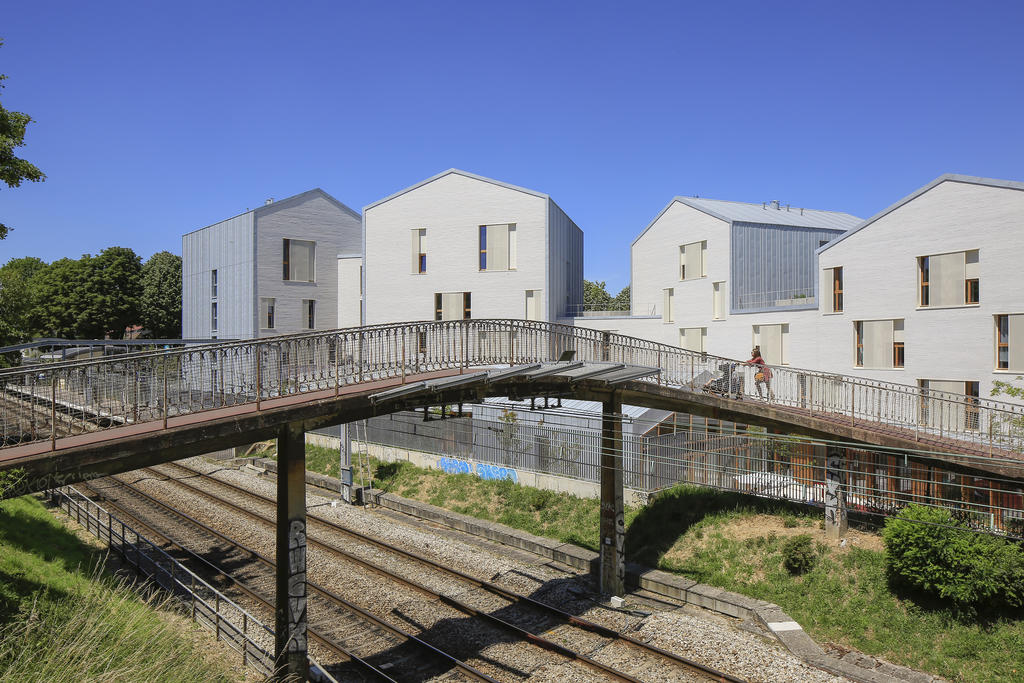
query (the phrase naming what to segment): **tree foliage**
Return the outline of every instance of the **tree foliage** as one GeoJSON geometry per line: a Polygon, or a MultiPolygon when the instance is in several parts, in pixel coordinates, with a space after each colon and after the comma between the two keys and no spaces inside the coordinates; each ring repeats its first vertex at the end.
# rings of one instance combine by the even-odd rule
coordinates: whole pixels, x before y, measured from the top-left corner
{"type": "MultiPolygon", "coordinates": [[[[15,149],[23,145],[26,127],[33,120],[26,114],[21,112],[6,110],[0,103],[0,181],[6,183],[8,187],[18,187],[23,180],[27,180],[37,182],[45,179],[45,175],[35,166],[29,162],[15,155],[15,149]]],[[[0,239],[4,239],[10,229],[0,222],[0,239]]],[[[0,90],[4,87],[3,82],[7,77],[0,73],[0,90]]],[[[4,42],[0,40],[0,47],[4,42]]]]}
{"type": "Polygon", "coordinates": [[[630,285],[625,286],[614,298],[608,293],[605,281],[593,281],[584,280],[584,309],[588,311],[628,311],[630,307],[630,285]]]}
{"type": "Polygon", "coordinates": [[[167,251],[161,251],[153,255],[142,267],[139,321],[150,333],[153,338],[178,338],[181,334],[182,291],[182,258],[167,251]]]}
{"type": "Polygon", "coordinates": [[[37,303],[34,282],[37,275],[47,267],[43,261],[34,257],[25,257],[11,260],[0,268],[0,347],[15,344],[29,340],[35,328],[34,314],[37,303]]]}

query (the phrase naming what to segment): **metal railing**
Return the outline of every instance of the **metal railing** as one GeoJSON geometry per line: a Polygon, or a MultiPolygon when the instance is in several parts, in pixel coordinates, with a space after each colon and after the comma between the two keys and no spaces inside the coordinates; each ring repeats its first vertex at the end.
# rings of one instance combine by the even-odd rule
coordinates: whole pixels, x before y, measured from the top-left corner
{"type": "Polygon", "coordinates": [[[577,360],[614,362],[661,368],[660,375],[645,380],[697,392],[710,391],[747,399],[761,396],[770,403],[839,422],[877,429],[898,430],[919,440],[931,440],[936,451],[942,446],[985,452],[1024,450],[1024,406],[863,378],[773,365],[767,382],[757,381],[759,368],[725,358],[607,332],[538,321],[470,320],[400,323],[213,344],[207,346],[0,371],[0,436],[3,447],[49,440],[54,451],[59,437],[136,423],[167,423],[170,418],[241,404],[255,404],[287,396],[330,390],[338,393],[345,386],[389,378],[402,379],[427,371],[554,361],[566,350],[575,350],[577,360]]]}

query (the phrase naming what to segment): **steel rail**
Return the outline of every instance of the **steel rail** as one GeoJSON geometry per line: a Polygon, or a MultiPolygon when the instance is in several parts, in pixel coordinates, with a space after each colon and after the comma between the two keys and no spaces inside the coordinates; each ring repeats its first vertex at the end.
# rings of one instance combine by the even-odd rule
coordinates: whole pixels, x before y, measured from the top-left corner
{"type": "MultiPolygon", "coordinates": [[[[474,679],[491,683],[497,683],[495,679],[402,629],[394,626],[314,582],[306,581],[309,588],[334,603],[398,637],[417,645],[431,656],[438,657],[474,679]]],[[[115,477],[110,477],[122,487],[154,506],[184,520],[191,525],[252,557],[260,563],[272,569],[276,566],[274,561],[166,503],[115,477]]],[[[325,645],[341,653],[387,680],[393,680],[390,676],[362,658],[318,633],[316,638],[325,645]]],[[[160,534],[172,544],[210,567],[237,585],[245,585],[219,568],[171,539],[165,534],[160,534]]],[[[255,593],[250,594],[273,611],[274,603],[255,593]]]]}
{"type": "MultiPolygon", "coordinates": [[[[742,679],[648,644],[613,629],[571,614],[551,605],[435,562],[427,558],[352,530],[313,514],[307,514],[308,520],[325,526],[336,532],[393,553],[481,588],[514,604],[522,604],[602,637],[619,640],[641,650],[655,655],[709,679],[732,683],[744,683],[742,679]]],[[[477,616],[490,620],[494,617],[446,596],[440,595],[419,583],[378,567],[328,543],[314,539],[307,529],[307,541],[325,550],[422,592],[460,610],[470,610],[477,616]]],[[[168,480],[210,500],[267,524],[273,525],[273,520],[174,477],[168,477],[168,480]]],[[[242,494],[267,505],[274,505],[274,500],[181,464],[175,462],[163,464],[173,466],[195,476],[242,494]]],[[[498,618],[499,625],[523,630],[498,618]]],[[[168,476],[153,467],[143,469],[162,476],[168,476]]]]}
{"type": "MultiPolygon", "coordinates": [[[[264,608],[273,612],[276,606],[244,581],[233,576],[217,565],[177,542],[165,533],[126,508],[123,504],[112,500],[102,491],[98,490],[89,483],[80,483],[75,487],[91,492],[95,499],[102,499],[105,505],[133,522],[135,526],[168,547],[175,548],[189,559],[200,564],[215,575],[227,581],[238,590],[264,608]]],[[[383,680],[393,683],[398,683],[381,670],[320,633],[315,629],[309,626],[308,633],[311,638],[323,646],[383,680]]],[[[253,553],[239,543],[235,546],[247,553],[253,553]]]]}

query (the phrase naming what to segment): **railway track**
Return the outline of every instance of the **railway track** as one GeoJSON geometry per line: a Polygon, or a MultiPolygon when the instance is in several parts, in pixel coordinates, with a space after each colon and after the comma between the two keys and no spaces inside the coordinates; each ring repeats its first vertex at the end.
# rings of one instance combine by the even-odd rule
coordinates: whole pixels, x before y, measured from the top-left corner
{"type": "MultiPolygon", "coordinates": [[[[580,680],[674,681],[681,680],[742,680],[639,641],[629,635],[579,617],[527,595],[519,594],[490,581],[449,568],[408,550],[385,543],[312,514],[307,528],[312,576],[314,554],[330,557],[332,566],[358,567],[395,586],[388,590],[397,596],[388,612],[419,628],[421,636],[467,659],[480,656],[482,647],[487,656],[480,667],[507,681],[523,677],[531,671],[521,664],[538,658],[513,655],[510,661],[497,651],[506,651],[509,639],[530,645],[571,664],[573,673],[587,672],[580,680]],[[469,620],[475,625],[470,630],[478,635],[468,643],[452,643],[448,631],[466,632],[466,628],[445,627],[469,620]],[[437,605],[438,617],[431,624],[409,607],[414,599],[421,604],[437,605]],[[484,631],[495,633],[490,639],[478,637],[484,631]],[[443,610],[453,615],[442,617],[443,610]]],[[[209,514],[221,517],[238,516],[256,522],[270,534],[274,529],[275,501],[178,464],[170,464],[147,470],[151,477],[214,506],[221,506],[226,512],[209,514]]],[[[550,661],[536,666],[545,670],[560,666],[550,661]]]]}
{"type": "MultiPolygon", "coordinates": [[[[495,680],[407,633],[377,618],[316,583],[308,582],[310,599],[308,637],[319,650],[317,654],[329,674],[342,681],[390,681],[425,680],[446,672],[445,681],[491,681],[495,680]]],[[[274,562],[269,558],[128,484],[114,480],[109,486],[93,483],[78,486],[102,499],[104,505],[128,519],[155,542],[225,592],[243,596],[266,623],[273,623],[275,586],[274,562]]]]}

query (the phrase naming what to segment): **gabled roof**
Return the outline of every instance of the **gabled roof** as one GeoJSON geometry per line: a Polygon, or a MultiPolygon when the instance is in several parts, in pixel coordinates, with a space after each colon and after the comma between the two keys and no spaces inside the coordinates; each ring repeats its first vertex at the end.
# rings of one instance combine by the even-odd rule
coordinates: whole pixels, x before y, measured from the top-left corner
{"type": "Polygon", "coordinates": [[[274,201],[221,220],[184,234],[188,235],[249,213],[256,215],[266,213],[280,208],[287,203],[297,203],[311,196],[321,196],[356,219],[361,219],[361,215],[320,188],[316,188],[279,200],[274,201]]]}
{"type": "Polygon", "coordinates": [[[921,188],[867,219],[835,240],[817,250],[817,254],[825,251],[893,211],[899,208],[944,182],[955,182],[1007,189],[1024,191],[1024,182],[994,179],[957,174],[944,174],[921,188]]]}
{"type": "Polygon", "coordinates": [[[489,183],[508,189],[521,192],[541,198],[551,200],[549,195],[525,188],[513,185],[496,180],[457,169],[451,168],[420,182],[370,204],[363,208],[364,213],[370,209],[437,180],[448,175],[453,174],[461,175],[465,177],[489,183]]]}
{"type": "Polygon", "coordinates": [[[701,198],[677,196],[655,217],[633,242],[634,244],[649,230],[674,203],[678,202],[728,223],[734,222],[814,228],[846,231],[861,223],[862,219],[847,213],[781,206],[776,209],[773,203],[758,204],[701,198]]]}

